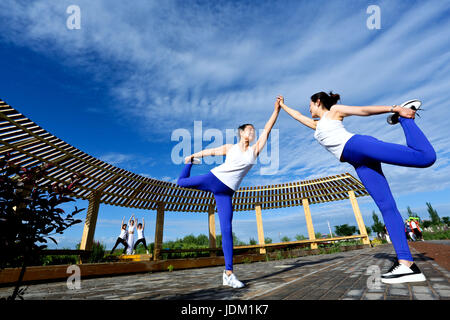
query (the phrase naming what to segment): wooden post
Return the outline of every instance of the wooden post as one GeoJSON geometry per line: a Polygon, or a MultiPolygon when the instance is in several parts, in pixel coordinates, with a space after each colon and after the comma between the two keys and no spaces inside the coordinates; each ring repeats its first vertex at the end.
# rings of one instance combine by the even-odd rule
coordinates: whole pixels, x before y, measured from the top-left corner
{"type": "Polygon", "coordinates": [[[362,238],[363,244],[369,244],[370,246],[370,241],[368,237],[364,222],[357,202],[356,197],[353,190],[348,192],[349,196],[355,216],[358,226],[360,233],[365,238],[362,238]]]}
{"type": "MultiPolygon", "coordinates": [[[[84,250],[88,251],[92,250],[92,248],[94,237],[96,225],[98,214],[100,204],[101,192],[94,192],[90,195],[88,208],[86,216],[84,228],[80,246],[80,250],[84,250]]],[[[81,255],[79,261],[82,262],[82,258],[81,255]]]]}
{"type": "MultiPolygon", "coordinates": [[[[208,216],[209,236],[209,242],[210,248],[216,248],[216,241],[215,222],[215,207],[214,205],[210,205],[208,209],[208,216]]],[[[214,257],[216,256],[216,252],[211,250],[210,255],[210,256],[214,257]]]]}
{"type": "MultiPolygon", "coordinates": [[[[262,215],[261,204],[256,204],[255,206],[256,218],[258,235],[258,239],[259,245],[265,245],[264,233],[263,228],[262,215]]],[[[264,248],[260,248],[260,254],[264,254],[266,253],[266,249],[264,248]]]]}
{"type": "MultiPolygon", "coordinates": [[[[302,199],[302,204],[304,208],[305,215],[307,226],[308,233],[310,241],[314,241],[315,239],[315,234],[312,221],[311,214],[309,206],[309,202],[307,198],[303,198],[305,199],[302,199]]],[[[311,243],[311,249],[317,249],[318,247],[317,243],[311,243]]]]}
{"type": "Polygon", "coordinates": [[[159,202],[157,208],[156,226],[155,231],[155,236],[154,251],[153,260],[159,260],[160,253],[162,248],[163,238],[164,215],[164,202],[159,202]]]}

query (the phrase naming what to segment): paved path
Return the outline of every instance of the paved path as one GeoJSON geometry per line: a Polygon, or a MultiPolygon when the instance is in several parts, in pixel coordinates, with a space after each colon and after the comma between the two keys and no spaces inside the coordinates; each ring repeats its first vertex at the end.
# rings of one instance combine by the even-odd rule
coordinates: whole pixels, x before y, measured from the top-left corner
{"type": "Polygon", "coordinates": [[[433,244],[439,244],[450,245],[450,240],[427,240],[423,242],[433,244]]]}
{"type": "MultiPolygon", "coordinates": [[[[69,290],[65,282],[31,285],[24,296],[25,300],[40,299],[108,299],[126,300],[135,299],[193,300],[213,300],[230,299],[249,300],[253,299],[262,300],[306,300],[331,299],[356,300],[365,299],[404,300],[450,300],[450,272],[439,266],[432,260],[412,250],[416,262],[427,277],[427,281],[422,283],[388,285],[378,282],[373,274],[367,273],[368,268],[379,269],[381,273],[386,272],[392,264],[391,260],[395,257],[393,248],[390,244],[375,247],[346,252],[236,265],[235,273],[247,286],[242,289],[233,289],[221,286],[221,280],[223,267],[215,267],[168,272],[152,273],[81,280],[81,289],[69,290]]],[[[11,294],[13,288],[0,288],[0,297],[5,297],[11,294]]]]}

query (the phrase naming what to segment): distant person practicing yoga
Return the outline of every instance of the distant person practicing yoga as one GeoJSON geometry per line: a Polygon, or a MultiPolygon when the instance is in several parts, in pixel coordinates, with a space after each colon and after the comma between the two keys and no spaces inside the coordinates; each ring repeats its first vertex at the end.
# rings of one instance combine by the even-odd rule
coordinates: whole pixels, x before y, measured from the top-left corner
{"type": "Polygon", "coordinates": [[[135,220],[134,215],[132,215],[129,220],[128,225],[128,238],[127,242],[128,246],[127,250],[127,254],[132,254],[132,250],[134,245],[134,231],[136,223],[136,218],[135,220]]]}
{"type": "Polygon", "coordinates": [[[124,217],[121,224],[121,231],[119,236],[116,241],[116,242],[111,251],[110,254],[113,254],[114,251],[119,244],[123,244],[124,246],[123,253],[124,255],[128,247],[127,238],[127,224],[124,224],[125,217],[124,217]]]}
{"type": "Polygon", "coordinates": [[[312,119],[285,105],[283,97],[279,97],[281,107],[290,115],[304,125],[314,130],[314,138],[341,162],[347,162],[353,166],[362,182],[382,213],[391,240],[397,255],[397,259],[389,271],[381,276],[383,283],[396,283],[425,281],[425,277],[413,261],[405,234],[405,229],[402,217],[397,207],[389,186],[381,167],[381,163],[408,167],[425,168],[431,166],[436,160],[435,150],[414,121],[416,111],[420,108],[421,102],[417,100],[410,100],[401,105],[385,106],[349,106],[336,104],[340,98],[338,94],[319,92],[311,96],[309,109],[312,119]],[[370,136],[349,133],[344,127],[342,122],[344,118],[352,115],[363,116],[378,115],[376,114],[393,113],[387,118],[390,124],[400,123],[406,138],[407,146],[384,142],[370,136]]]}
{"type": "Polygon", "coordinates": [[[146,242],[143,232],[144,232],[145,224],[144,217],[142,220],[142,223],[138,223],[137,226],[138,239],[134,245],[133,251],[133,255],[134,254],[137,247],[141,242],[144,246],[146,250],[146,253],[149,254],[148,248],[146,242]]]}
{"type": "Polygon", "coordinates": [[[246,124],[242,125],[238,128],[239,142],[236,144],[226,144],[217,148],[211,149],[206,149],[185,158],[185,165],[178,179],[178,186],[212,192],[215,198],[217,210],[219,215],[222,238],[222,245],[225,262],[225,268],[222,279],[223,285],[230,286],[234,288],[241,288],[245,285],[238,280],[233,272],[233,253],[232,220],[233,216],[232,197],[235,191],[238,190],[240,184],[244,177],[255,163],[256,159],[265,145],[272,128],[276,121],[280,110],[279,101],[277,100],[274,110],[261,135],[254,145],[250,146],[250,144],[255,138],[255,127],[251,124],[246,124]],[[190,177],[190,173],[193,163],[199,163],[199,158],[207,156],[220,156],[226,155],[225,162],[211,170],[206,174],[190,177]]]}

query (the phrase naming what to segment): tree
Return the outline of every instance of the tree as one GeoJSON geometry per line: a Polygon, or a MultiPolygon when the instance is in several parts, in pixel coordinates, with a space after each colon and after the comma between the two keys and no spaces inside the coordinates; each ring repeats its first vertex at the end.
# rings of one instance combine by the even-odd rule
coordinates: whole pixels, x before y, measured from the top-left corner
{"type": "Polygon", "coordinates": [[[354,226],[350,226],[347,224],[342,224],[344,225],[335,226],[335,234],[339,236],[349,236],[354,234],[355,232],[356,234],[356,227],[354,226]]]}
{"type": "Polygon", "coordinates": [[[267,244],[271,244],[272,243],[272,239],[268,237],[267,237],[264,239],[266,245],[267,244]]]}
{"type": "MultiPolygon", "coordinates": [[[[238,246],[247,245],[243,242],[236,236],[234,232],[232,232],[233,242],[233,246],[238,246]]],[[[220,234],[216,236],[216,242],[217,246],[221,247],[222,245],[222,235],[220,234]]]]}
{"type": "Polygon", "coordinates": [[[372,218],[374,222],[374,223],[371,228],[373,232],[378,234],[380,235],[384,233],[384,225],[379,219],[375,211],[373,211],[372,218]]]}
{"type": "Polygon", "coordinates": [[[284,235],[281,239],[282,242],[289,242],[291,239],[289,237],[285,236],[284,235]]]}
{"type": "Polygon", "coordinates": [[[47,164],[30,168],[21,167],[12,161],[9,153],[0,162],[0,269],[7,267],[21,267],[21,271],[13,293],[9,299],[13,300],[17,297],[23,299],[24,290],[19,290],[28,264],[38,260],[43,249],[47,248],[46,244],[48,239],[57,244],[57,241],[52,236],[56,234],[63,234],[64,230],[82,221],[74,219],[74,215],[84,210],[76,207],[74,211],[64,217],[65,211],[57,206],[74,200],[68,196],[83,176],[74,174],[66,184],[53,184],[49,190],[45,190],[38,185],[45,176],[45,171],[53,165],[47,164]]]}
{"type": "Polygon", "coordinates": [[[303,235],[296,235],[295,237],[297,241],[305,240],[309,239],[307,238],[303,235]]]}
{"type": "Polygon", "coordinates": [[[257,243],[257,242],[254,238],[250,238],[249,243],[251,245],[256,245],[257,243]]]}
{"type": "Polygon", "coordinates": [[[232,232],[233,241],[233,245],[236,246],[243,246],[247,244],[245,243],[238,238],[235,234],[236,233],[232,232]]]}
{"type": "Polygon", "coordinates": [[[198,246],[209,246],[209,238],[204,234],[200,234],[200,235],[196,237],[195,235],[191,234],[186,236],[181,240],[177,240],[177,241],[182,242],[189,245],[198,246]]]}
{"type": "Polygon", "coordinates": [[[428,220],[423,220],[421,224],[421,225],[424,229],[427,228],[431,227],[432,225],[432,221],[428,220]]]}
{"type": "Polygon", "coordinates": [[[417,213],[414,213],[408,205],[407,209],[408,217],[415,217],[419,219],[419,222],[420,224],[421,220],[417,213]]]}
{"type": "Polygon", "coordinates": [[[431,220],[431,224],[433,225],[437,225],[441,224],[441,221],[439,216],[437,212],[431,205],[431,203],[426,202],[427,208],[428,213],[429,213],[431,220]]]}
{"type": "Polygon", "coordinates": [[[443,220],[441,221],[447,225],[450,225],[449,217],[444,217],[440,220],[443,220]]]}

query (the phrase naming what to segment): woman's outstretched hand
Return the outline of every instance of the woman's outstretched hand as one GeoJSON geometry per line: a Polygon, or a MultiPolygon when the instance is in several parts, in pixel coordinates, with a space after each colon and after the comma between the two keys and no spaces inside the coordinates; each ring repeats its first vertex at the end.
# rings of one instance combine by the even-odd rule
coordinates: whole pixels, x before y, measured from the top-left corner
{"type": "Polygon", "coordinates": [[[397,112],[400,116],[406,118],[410,118],[414,119],[416,111],[412,109],[407,108],[403,108],[399,106],[396,106],[393,111],[397,112]]]}
{"type": "Polygon", "coordinates": [[[278,96],[277,97],[277,102],[279,103],[280,107],[284,104],[284,97],[280,95],[278,96]]]}
{"type": "Polygon", "coordinates": [[[185,156],[184,163],[186,164],[191,163],[194,157],[195,156],[191,155],[186,157],[185,156]]]}
{"type": "Polygon", "coordinates": [[[278,97],[277,98],[274,105],[276,111],[277,111],[281,108],[280,103],[280,101],[278,97]]]}

